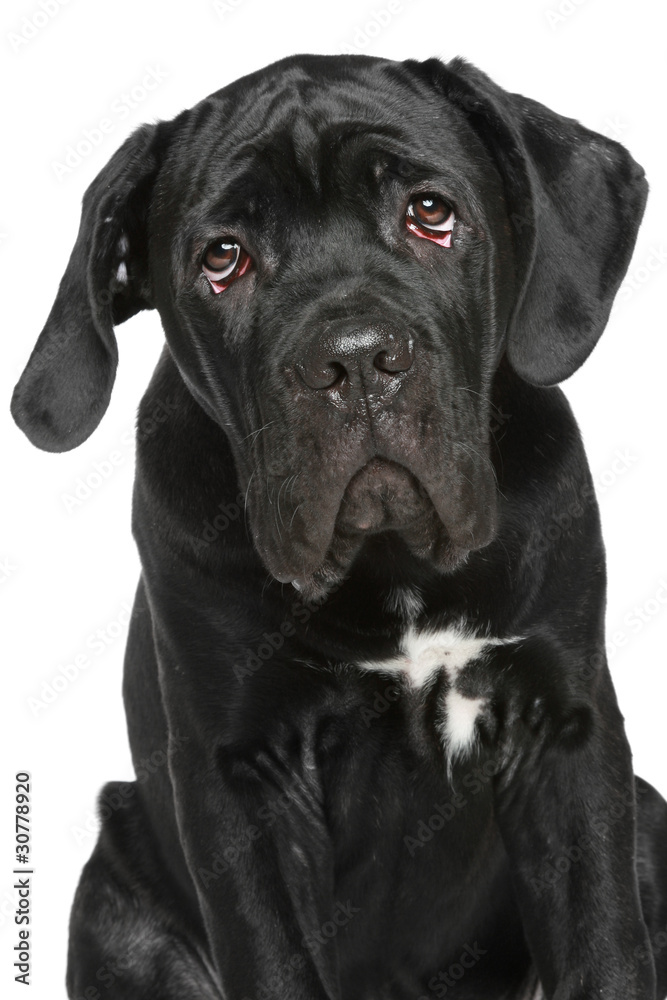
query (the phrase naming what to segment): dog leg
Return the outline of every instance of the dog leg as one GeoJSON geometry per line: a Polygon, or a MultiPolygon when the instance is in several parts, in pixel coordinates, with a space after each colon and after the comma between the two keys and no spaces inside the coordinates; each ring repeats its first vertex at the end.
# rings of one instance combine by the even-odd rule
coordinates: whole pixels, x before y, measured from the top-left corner
{"type": "Polygon", "coordinates": [[[71,913],[67,987],[70,1000],[174,1000],[196,997],[200,1000],[222,1000],[202,944],[203,938],[196,933],[197,917],[188,913],[188,905],[170,888],[168,871],[161,867],[138,796],[126,794],[134,785],[112,783],[103,790],[107,801],[114,796],[120,804],[104,821],[98,842],[82,874],[71,913]],[[155,878],[156,864],[160,871],[159,884],[155,878]]]}
{"type": "MultiPolygon", "coordinates": [[[[562,651],[532,639],[513,652],[507,676],[513,673],[518,702],[505,704],[504,742],[507,766],[495,785],[496,815],[511,865],[514,888],[528,943],[546,995],[552,1000],[590,1000],[598,995],[606,1000],[656,1000],[656,975],[639,890],[634,844],[637,807],[631,757],[608,672],[596,674],[596,705],[591,709],[582,701],[575,685],[552,692],[546,709],[539,699],[532,707],[519,702],[529,688],[527,670],[541,670],[543,675],[559,676],[557,664],[564,661],[562,651]]],[[[664,873],[665,846],[657,846],[654,835],[643,855],[650,858],[646,881],[654,879],[650,866],[661,863],[664,873]]],[[[659,814],[652,826],[665,830],[664,814],[653,805],[645,808],[645,815],[659,814]]],[[[590,662],[590,656],[569,654],[572,665],[590,662]]],[[[645,890],[645,906],[653,902],[650,889],[645,890]]]]}
{"type": "MultiPolygon", "coordinates": [[[[643,779],[636,777],[637,807],[637,865],[640,895],[644,920],[649,930],[650,949],[641,946],[636,951],[635,957],[643,964],[650,966],[651,960],[655,962],[657,984],[656,995],[657,1000],[664,1000],[667,995],[667,803],[657,791],[643,779]]],[[[544,994],[533,970],[527,981],[516,1000],[543,1000],[544,994]]]]}
{"type": "Polygon", "coordinates": [[[359,911],[356,900],[336,899],[333,893],[333,863],[329,836],[321,805],[316,771],[279,748],[226,747],[212,751],[189,744],[187,750],[174,759],[172,773],[178,820],[189,868],[196,886],[214,963],[225,995],[231,999],[270,996],[276,1000],[335,1000],[339,997],[337,948],[321,946],[322,931],[332,920],[347,923],[359,911]],[[270,798],[284,803],[280,813],[258,825],[257,818],[265,815],[270,798]]]}
{"type": "MultiPolygon", "coordinates": [[[[650,944],[657,975],[657,999],[662,1000],[667,996],[667,803],[649,783],[636,777],[637,801],[637,864],[643,913],[649,932],[650,944]]],[[[637,953],[640,963],[650,963],[650,956],[645,949],[637,953]]]]}

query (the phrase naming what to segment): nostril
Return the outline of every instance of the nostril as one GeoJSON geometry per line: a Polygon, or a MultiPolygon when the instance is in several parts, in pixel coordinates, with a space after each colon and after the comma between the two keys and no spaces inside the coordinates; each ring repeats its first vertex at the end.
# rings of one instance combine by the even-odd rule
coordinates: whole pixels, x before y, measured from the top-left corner
{"type": "Polygon", "coordinates": [[[296,365],[306,385],[313,389],[328,389],[342,383],[347,375],[347,371],[341,363],[335,361],[331,361],[327,363],[309,363],[296,365]]]}
{"type": "Polygon", "coordinates": [[[327,327],[323,335],[313,338],[306,346],[305,352],[295,366],[301,381],[310,389],[325,392],[332,391],[333,396],[346,398],[359,397],[369,390],[375,394],[395,389],[401,380],[396,377],[411,370],[415,359],[413,338],[406,332],[373,326],[356,328],[346,323],[338,328],[327,327]]]}
{"type": "Polygon", "coordinates": [[[387,347],[378,352],[373,359],[374,366],[379,370],[389,374],[395,374],[407,371],[411,368],[414,360],[414,351],[412,338],[395,337],[391,336],[387,347]]]}

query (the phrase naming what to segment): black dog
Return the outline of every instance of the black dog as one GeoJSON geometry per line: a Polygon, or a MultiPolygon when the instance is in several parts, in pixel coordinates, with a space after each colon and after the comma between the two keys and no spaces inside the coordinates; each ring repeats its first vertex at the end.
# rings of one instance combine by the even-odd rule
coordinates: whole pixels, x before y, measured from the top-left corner
{"type": "Polygon", "coordinates": [[[137,782],[107,786],[101,798],[102,834],[80,882],[72,914],[68,986],[72,998],[225,998],[229,1000],[416,1000],[420,997],[652,1000],[667,993],[667,806],[650,786],[636,778],[604,655],[605,559],[594,493],[577,427],[558,384],[584,362],[601,333],[633,248],[648,189],[642,171],[621,146],[500,87],[461,60],[395,63],[370,57],[292,57],[233,84],[171,121],[143,127],[129,138],[85,194],[80,233],[50,316],[14,395],[14,417],[35,444],[51,452],[75,447],[93,431],[107,406],[118,358],[112,328],[142,308],[158,308],[168,343],[141,407],[133,525],[143,564],[126,661],[125,697],[137,782]]]}

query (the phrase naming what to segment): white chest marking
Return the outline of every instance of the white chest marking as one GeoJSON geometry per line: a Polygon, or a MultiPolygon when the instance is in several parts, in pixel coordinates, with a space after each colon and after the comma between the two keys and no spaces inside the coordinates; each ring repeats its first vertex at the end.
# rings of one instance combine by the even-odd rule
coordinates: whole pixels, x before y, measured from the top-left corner
{"type": "Polygon", "coordinates": [[[459,672],[469,663],[477,659],[487,647],[501,644],[504,640],[476,637],[464,630],[451,627],[442,630],[418,632],[411,626],[401,639],[399,653],[395,656],[386,660],[364,661],[357,664],[362,669],[394,674],[399,673],[405,675],[413,687],[422,687],[439,671],[445,669],[451,682],[454,682],[459,672]]]}
{"type": "Polygon", "coordinates": [[[390,659],[359,662],[360,669],[400,675],[407,679],[411,687],[420,688],[427,684],[441,671],[445,671],[450,684],[441,709],[438,727],[450,761],[471,748],[476,738],[476,722],[486,703],[486,699],[466,697],[457,687],[457,679],[464,668],[478,659],[489,649],[516,640],[474,636],[463,628],[450,627],[445,629],[419,632],[411,626],[402,637],[398,654],[390,659]]]}
{"type": "Polygon", "coordinates": [[[462,694],[453,687],[448,693],[445,700],[445,706],[439,726],[440,731],[449,758],[454,759],[470,749],[474,743],[476,736],[476,721],[486,704],[485,698],[469,698],[462,694]]]}

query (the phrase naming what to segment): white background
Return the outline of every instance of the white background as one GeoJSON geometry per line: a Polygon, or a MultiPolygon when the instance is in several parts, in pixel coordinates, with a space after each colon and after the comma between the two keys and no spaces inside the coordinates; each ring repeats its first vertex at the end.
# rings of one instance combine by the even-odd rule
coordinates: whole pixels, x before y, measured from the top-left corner
{"type": "Polygon", "coordinates": [[[2,780],[0,791],[0,980],[14,997],[27,995],[13,980],[12,803],[15,771],[33,773],[33,999],[63,998],[68,911],[78,875],[93,845],[95,795],[105,780],[132,778],[120,693],[125,628],[116,624],[131,601],[140,569],[129,529],[133,447],[125,442],[163,340],[157,314],[144,312],[119,329],[120,369],[111,406],[99,429],[76,451],[56,456],[36,451],[11,423],[7,409],[11,392],[49,310],[77,232],[81,193],[133,127],[144,121],[169,117],[239,76],[296,51],[335,53],[351,49],[394,58],[465,55],[508,89],[522,92],[625,143],[646,170],[653,189],[630,272],[633,276],[592,359],[564,386],[580,422],[599,491],[609,568],[608,630],[613,674],[635,756],[636,770],[667,794],[664,725],[666,618],[660,597],[667,601],[667,550],[664,424],[666,269],[659,255],[667,249],[667,153],[664,136],[664,27],[656,0],[563,2],[402,0],[381,30],[372,15],[388,7],[387,0],[308,3],[297,0],[231,0],[218,11],[210,0],[178,4],[155,0],[72,0],[44,19],[37,2],[4,2],[0,27],[4,105],[0,258],[3,309],[2,352],[3,515],[0,524],[0,609],[3,619],[2,780]],[[79,506],[68,513],[63,498],[115,450],[122,462],[79,506]],[[105,117],[113,128],[81,162],[58,180],[54,166],[105,117]],[[90,664],[46,707],[31,710],[66,664],[83,652],[90,664]],[[152,68],[165,78],[130,109],[123,101],[152,68]],[[89,645],[97,629],[105,629],[104,652],[97,654],[89,645]],[[637,628],[630,618],[648,602],[647,621],[637,628]],[[39,26],[28,41],[16,40],[34,18],[39,26]]]}

